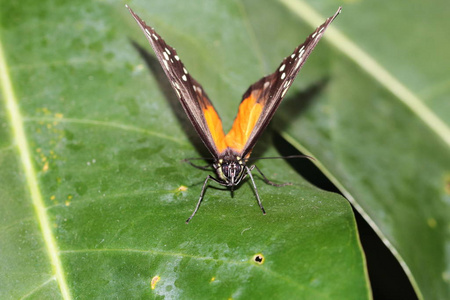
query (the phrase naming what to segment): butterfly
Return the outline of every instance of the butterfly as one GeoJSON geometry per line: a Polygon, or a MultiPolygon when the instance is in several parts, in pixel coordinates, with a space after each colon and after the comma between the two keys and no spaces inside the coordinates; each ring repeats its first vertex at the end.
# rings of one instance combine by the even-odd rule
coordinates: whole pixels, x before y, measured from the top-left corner
{"type": "Polygon", "coordinates": [[[275,72],[263,78],[251,85],[245,93],[239,106],[238,113],[230,131],[225,135],[222,126],[222,122],[202,86],[190,75],[174,49],[166,43],[156,31],[145,23],[130,7],[126,6],[146,36],[158,59],[187,116],[205,145],[213,157],[213,168],[218,178],[208,175],[205,179],[199,199],[193,212],[186,222],[187,224],[197,212],[203,199],[209,180],[214,181],[233,190],[247,175],[251,180],[259,206],[264,214],[265,212],[252,175],[252,170],[256,169],[263,177],[266,182],[273,185],[255,165],[248,166],[247,163],[253,148],[261,134],[268,125],[274,114],[300,70],[330,24],[341,12],[341,7],[311,34],[306,38],[305,42],[298,46],[291,55],[285,58],[275,72]]]}

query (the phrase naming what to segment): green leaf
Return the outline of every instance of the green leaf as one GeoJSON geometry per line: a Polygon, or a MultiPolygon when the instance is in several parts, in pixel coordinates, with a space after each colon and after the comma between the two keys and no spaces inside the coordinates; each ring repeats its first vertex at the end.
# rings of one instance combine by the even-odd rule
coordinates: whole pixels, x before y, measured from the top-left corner
{"type": "MultiPolygon", "coordinates": [[[[336,49],[334,57],[323,58],[330,72],[329,79],[320,96],[313,100],[302,118],[289,123],[289,128],[282,135],[299,149],[318,158],[320,168],[327,174],[371,225],[400,262],[411,281],[419,297],[427,299],[450,299],[450,293],[450,234],[450,148],[450,108],[448,98],[448,79],[450,43],[443,37],[450,25],[446,13],[450,7],[448,1],[427,2],[419,1],[408,2],[390,1],[388,10],[383,2],[355,2],[344,6],[340,19],[327,33],[330,48],[336,49]]],[[[307,19],[311,24],[315,19],[316,10],[325,10],[316,4],[314,9],[297,0],[281,1],[301,19],[307,19]]],[[[327,4],[331,11],[335,4],[327,4]]]]}
{"type": "MultiPolygon", "coordinates": [[[[186,298],[300,298],[367,299],[370,295],[364,261],[351,208],[348,202],[338,195],[321,191],[307,183],[283,161],[259,161],[258,165],[270,179],[279,182],[292,181],[294,185],[281,188],[268,186],[256,175],[256,182],[268,215],[262,215],[250,185],[244,182],[231,196],[229,191],[210,187],[198,213],[188,226],[185,221],[195,207],[206,173],[180,162],[183,158],[204,155],[204,149],[183,116],[179,103],[172,103],[174,93],[164,88],[164,81],[158,81],[162,69],[149,69],[131,41],[135,41],[151,51],[139,29],[122,4],[112,2],[20,2],[2,1],[0,23],[0,76],[2,108],[0,112],[0,219],[1,225],[0,298],[70,299],[75,298],[186,298]]],[[[282,58],[312,31],[306,24],[290,29],[291,40],[283,47],[267,42],[274,49],[269,58],[256,43],[259,34],[252,25],[253,12],[240,2],[206,1],[194,4],[186,1],[152,1],[152,3],[133,3],[132,7],[176,48],[192,74],[203,84],[222,116],[226,127],[230,126],[242,94],[248,86],[276,66],[282,58]]],[[[269,130],[255,149],[255,155],[280,155],[272,148],[269,130]]],[[[281,22],[288,12],[278,3],[275,11],[265,10],[281,22]]]]}

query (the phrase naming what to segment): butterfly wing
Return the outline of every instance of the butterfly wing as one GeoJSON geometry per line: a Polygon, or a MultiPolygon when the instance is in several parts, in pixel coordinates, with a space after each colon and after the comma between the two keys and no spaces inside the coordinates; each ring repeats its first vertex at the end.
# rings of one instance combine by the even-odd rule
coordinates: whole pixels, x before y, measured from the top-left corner
{"type": "Polygon", "coordinates": [[[216,160],[219,154],[226,148],[221,120],[208,97],[202,87],[188,72],[179,58],[176,51],[171,47],[150,27],[136,14],[127,6],[130,12],[146,36],[152,47],[171,85],[175,91],[190,121],[206,146],[216,160]]]}
{"type": "Polygon", "coordinates": [[[306,39],[304,43],[298,46],[290,56],[286,57],[275,72],[263,78],[249,87],[249,88],[243,96],[237,116],[230,131],[225,138],[226,144],[239,153],[243,157],[247,157],[253,148],[257,140],[269,123],[287,91],[290,87],[306,60],[321,38],[329,24],[334,20],[341,11],[341,6],[336,13],[321,25],[306,39]]]}

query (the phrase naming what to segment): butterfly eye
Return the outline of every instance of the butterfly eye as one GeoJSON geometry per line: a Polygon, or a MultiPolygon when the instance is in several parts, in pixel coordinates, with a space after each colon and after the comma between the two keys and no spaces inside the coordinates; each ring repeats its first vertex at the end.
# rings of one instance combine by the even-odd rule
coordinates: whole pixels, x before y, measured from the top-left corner
{"type": "Polygon", "coordinates": [[[228,177],[229,173],[228,175],[229,171],[229,165],[228,163],[224,163],[222,166],[222,171],[224,175],[228,178],[229,176],[228,177]]]}

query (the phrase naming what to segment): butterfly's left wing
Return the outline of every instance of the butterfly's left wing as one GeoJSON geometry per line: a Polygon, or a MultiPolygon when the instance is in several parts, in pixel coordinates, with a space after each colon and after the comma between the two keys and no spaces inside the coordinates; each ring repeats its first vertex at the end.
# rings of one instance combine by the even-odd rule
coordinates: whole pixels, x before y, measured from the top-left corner
{"type": "Polygon", "coordinates": [[[226,148],[221,120],[204,90],[200,84],[191,76],[178,56],[174,48],[168,45],[155,30],[146,24],[130,7],[126,6],[146,36],[156,55],[170,83],[177,95],[190,121],[206,146],[215,159],[218,159],[220,153],[226,148]]]}
{"type": "Polygon", "coordinates": [[[230,131],[225,138],[227,145],[239,153],[242,157],[246,157],[251,151],[260,135],[267,126],[292,83],[305,62],[321,38],[329,24],[334,20],[341,11],[341,6],[331,18],[329,18],[310,35],[308,37],[303,44],[299,45],[290,56],[286,57],[275,72],[267,76],[250,86],[244,95],[240,105],[237,116],[230,131]]]}

